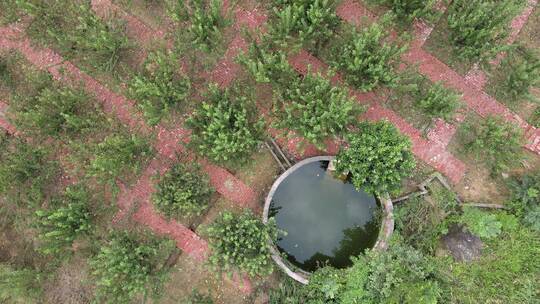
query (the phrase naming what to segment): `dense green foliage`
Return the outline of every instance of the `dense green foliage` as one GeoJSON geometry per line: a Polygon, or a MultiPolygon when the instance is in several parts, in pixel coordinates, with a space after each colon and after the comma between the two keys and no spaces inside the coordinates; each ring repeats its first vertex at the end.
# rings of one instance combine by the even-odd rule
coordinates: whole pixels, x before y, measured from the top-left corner
{"type": "Polygon", "coordinates": [[[278,87],[286,87],[289,83],[296,75],[294,71],[287,61],[287,56],[285,52],[272,50],[269,45],[262,44],[254,42],[250,44],[248,51],[244,54],[242,54],[237,58],[258,83],[271,83],[278,87]]]}
{"type": "Polygon", "coordinates": [[[458,108],[460,104],[461,97],[454,91],[445,87],[442,83],[438,82],[426,88],[420,86],[418,90],[415,102],[415,105],[431,118],[442,118],[446,120],[451,119],[458,108]]]}
{"type": "Polygon", "coordinates": [[[348,147],[341,149],[336,158],[336,168],[338,172],[350,174],[352,182],[356,188],[361,189],[369,193],[382,194],[386,192],[393,193],[400,189],[402,178],[406,177],[410,175],[415,166],[415,160],[410,150],[411,144],[408,138],[400,134],[398,130],[389,122],[383,121],[374,123],[361,123],[358,132],[349,134],[346,138],[348,142],[348,147]]]}
{"type": "Polygon", "coordinates": [[[53,44],[61,49],[64,54],[70,57],[76,57],[97,68],[107,71],[113,70],[122,54],[128,47],[128,41],[124,34],[124,26],[114,18],[104,21],[94,14],[89,2],[84,2],[57,0],[16,0],[19,7],[27,14],[33,18],[27,31],[35,39],[53,44]]]}
{"type": "Polygon", "coordinates": [[[131,299],[140,294],[145,294],[149,291],[152,284],[159,284],[163,282],[163,276],[167,274],[160,268],[164,261],[163,254],[168,254],[174,244],[170,241],[160,239],[151,234],[149,240],[145,241],[138,238],[134,235],[127,232],[113,232],[106,244],[102,246],[97,256],[92,259],[91,264],[93,270],[93,274],[97,279],[96,299],[100,302],[115,303],[129,303],[131,299]]]}
{"type": "Polygon", "coordinates": [[[476,208],[470,207],[463,209],[463,213],[460,220],[462,223],[466,224],[467,228],[474,234],[484,239],[493,238],[497,236],[501,233],[502,223],[498,221],[495,215],[490,213],[484,212],[476,208]]]}
{"type": "Polygon", "coordinates": [[[533,230],[540,232],[540,174],[536,173],[512,178],[509,183],[511,189],[512,197],[510,201],[506,205],[511,209],[509,210],[519,218],[522,218],[523,222],[533,230]]]}
{"type": "Polygon", "coordinates": [[[153,202],[156,209],[169,218],[176,218],[187,217],[195,215],[201,215],[208,207],[213,190],[210,186],[208,177],[201,173],[198,166],[192,165],[191,166],[177,163],[162,177],[157,185],[157,189],[153,196],[153,202]]]}
{"type": "Polygon", "coordinates": [[[136,173],[140,167],[140,161],[145,158],[151,156],[152,151],[146,140],[140,137],[133,135],[129,136],[127,135],[118,134],[108,136],[95,147],[94,156],[87,171],[91,175],[103,178],[102,182],[109,182],[113,181],[123,173],[130,174],[136,173]]]}
{"type": "Polygon", "coordinates": [[[273,21],[269,31],[272,40],[279,44],[286,45],[289,40],[297,41],[309,49],[316,52],[333,36],[335,31],[339,24],[339,20],[335,12],[336,4],[336,0],[312,0],[290,1],[278,1],[277,5],[274,9],[275,21],[273,21]]]}
{"type": "Polygon", "coordinates": [[[517,127],[497,117],[488,117],[478,125],[466,124],[461,128],[461,135],[465,151],[474,155],[477,160],[482,162],[490,169],[492,173],[498,173],[508,169],[515,165],[520,161],[522,153],[522,135],[521,130],[517,127]]]}
{"type": "Polygon", "coordinates": [[[302,78],[296,78],[291,81],[287,87],[280,92],[280,96],[274,107],[274,113],[277,118],[274,124],[277,128],[282,128],[286,130],[293,130],[306,139],[320,147],[324,146],[324,140],[333,137],[339,137],[344,134],[348,127],[357,120],[357,116],[360,112],[356,102],[349,95],[348,90],[332,85],[330,78],[331,74],[326,76],[320,74],[316,75],[308,72],[306,76],[302,78]]]}
{"type": "Polygon", "coordinates": [[[501,91],[506,100],[515,101],[527,97],[534,100],[534,97],[530,94],[529,89],[540,84],[540,60],[533,52],[523,49],[519,49],[509,53],[502,64],[502,68],[506,76],[503,83],[503,89],[501,91]]]}
{"type": "Polygon", "coordinates": [[[410,23],[415,19],[423,19],[427,20],[432,21],[438,16],[434,8],[436,1],[434,0],[368,0],[371,2],[389,7],[399,20],[403,22],[410,23]]]}
{"type": "Polygon", "coordinates": [[[2,263],[0,266],[0,301],[3,303],[35,303],[42,295],[42,289],[40,285],[40,279],[41,275],[37,272],[31,269],[14,269],[8,265],[2,263]]]}
{"type": "Polygon", "coordinates": [[[398,78],[395,68],[400,60],[400,55],[405,51],[405,47],[389,41],[385,23],[375,23],[367,27],[360,30],[354,30],[350,33],[346,34],[343,41],[335,43],[334,46],[332,63],[338,70],[342,71],[347,81],[354,86],[363,91],[369,91],[380,85],[394,86],[398,78]]]}
{"type": "Polygon", "coordinates": [[[191,86],[190,81],[186,76],[178,75],[179,67],[179,61],[174,54],[166,54],[162,52],[155,52],[149,54],[144,67],[144,71],[133,78],[130,84],[129,89],[130,96],[139,101],[139,105],[147,121],[150,125],[154,125],[158,123],[164,115],[168,114],[171,108],[179,105],[184,102],[189,95],[191,86]]]}
{"type": "Polygon", "coordinates": [[[41,209],[36,211],[37,221],[37,225],[40,231],[40,237],[43,242],[40,249],[44,254],[55,254],[60,252],[66,247],[70,246],[76,238],[89,232],[91,228],[91,216],[89,208],[90,198],[88,191],[81,186],[74,186],[66,188],[62,197],[52,200],[48,209],[41,209]]]}
{"type": "Polygon", "coordinates": [[[229,272],[237,270],[245,272],[251,276],[260,275],[269,275],[273,270],[273,264],[270,259],[270,250],[268,246],[268,242],[277,240],[278,235],[278,231],[272,219],[265,225],[249,211],[237,215],[227,211],[222,213],[208,228],[206,232],[207,233],[212,254],[209,260],[210,264],[219,270],[229,272]]]}
{"type": "Polygon", "coordinates": [[[449,7],[447,20],[450,33],[450,39],[454,46],[457,56],[463,59],[475,61],[492,58],[497,53],[507,48],[503,40],[508,34],[508,24],[519,8],[519,1],[511,0],[498,1],[486,0],[455,0],[449,7]]]}
{"type": "Polygon", "coordinates": [[[244,95],[238,94],[238,90],[234,89],[230,89],[220,90],[217,86],[211,85],[204,101],[185,123],[193,130],[190,144],[200,153],[217,163],[230,163],[233,161],[245,161],[254,150],[260,141],[262,134],[264,123],[257,115],[256,110],[250,99],[244,95]]]}

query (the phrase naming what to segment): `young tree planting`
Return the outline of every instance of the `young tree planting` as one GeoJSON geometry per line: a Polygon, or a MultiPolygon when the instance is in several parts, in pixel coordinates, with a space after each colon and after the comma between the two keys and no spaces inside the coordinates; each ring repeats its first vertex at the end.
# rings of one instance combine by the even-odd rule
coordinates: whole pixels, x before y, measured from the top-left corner
{"type": "Polygon", "coordinates": [[[439,15],[436,11],[434,7],[437,1],[434,0],[368,0],[373,3],[386,6],[390,8],[397,18],[398,20],[409,24],[416,19],[426,19],[429,21],[433,21],[439,15]]]}
{"type": "Polygon", "coordinates": [[[456,111],[459,107],[461,98],[456,92],[446,87],[441,83],[437,82],[432,85],[428,85],[428,89],[421,85],[416,95],[415,105],[427,115],[431,118],[441,118],[447,120],[451,119],[456,111]]]}

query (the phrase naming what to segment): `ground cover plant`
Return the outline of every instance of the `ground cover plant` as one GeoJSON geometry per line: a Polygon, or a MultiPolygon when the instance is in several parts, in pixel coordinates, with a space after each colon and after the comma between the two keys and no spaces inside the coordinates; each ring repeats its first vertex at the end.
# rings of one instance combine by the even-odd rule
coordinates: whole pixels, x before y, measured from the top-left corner
{"type": "Polygon", "coordinates": [[[370,123],[365,122],[360,124],[357,132],[349,134],[346,138],[348,145],[346,148],[340,150],[336,158],[336,170],[344,174],[350,174],[352,182],[357,189],[361,189],[369,193],[377,194],[381,195],[387,192],[392,193],[399,191],[402,179],[410,175],[415,166],[415,160],[410,150],[412,145],[409,140],[398,132],[397,128],[385,121],[370,123]]]}
{"type": "Polygon", "coordinates": [[[209,206],[210,200],[213,190],[209,184],[208,177],[202,174],[198,166],[193,164],[189,165],[178,163],[162,176],[157,186],[157,190],[153,197],[154,206],[163,214],[169,218],[180,218],[201,215],[209,206]]]}

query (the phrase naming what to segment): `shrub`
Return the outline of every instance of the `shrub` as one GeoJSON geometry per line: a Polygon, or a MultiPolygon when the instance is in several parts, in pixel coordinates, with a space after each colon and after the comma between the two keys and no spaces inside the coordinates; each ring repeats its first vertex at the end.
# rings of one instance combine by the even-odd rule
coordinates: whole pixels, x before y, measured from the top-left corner
{"type": "Polygon", "coordinates": [[[117,64],[122,52],[128,48],[128,40],[124,33],[124,27],[114,17],[107,21],[103,21],[93,13],[89,2],[79,4],[78,2],[58,0],[49,1],[41,0],[17,0],[19,7],[27,14],[33,18],[28,29],[29,35],[38,40],[57,45],[66,55],[76,57],[97,68],[106,71],[112,71],[117,64]]]}
{"type": "Polygon", "coordinates": [[[96,104],[83,90],[75,90],[67,88],[62,88],[54,85],[51,87],[42,87],[36,95],[16,96],[12,111],[15,117],[15,122],[18,129],[26,131],[31,134],[36,134],[46,137],[60,138],[64,136],[75,136],[82,133],[94,132],[99,120],[104,119],[97,108],[96,104]]]}
{"type": "Polygon", "coordinates": [[[340,87],[333,86],[329,78],[320,74],[316,75],[309,73],[303,78],[295,78],[281,93],[280,99],[276,102],[274,112],[277,117],[275,124],[276,128],[290,129],[295,131],[308,140],[320,147],[324,146],[324,140],[331,137],[337,137],[345,133],[348,127],[356,121],[357,117],[360,112],[356,102],[349,95],[348,90],[340,87]]]}
{"type": "Polygon", "coordinates": [[[37,221],[37,225],[40,230],[40,237],[44,243],[40,248],[43,253],[48,254],[56,254],[61,252],[65,247],[70,246],[77,237],[90,231],[91,227],[91,216],[89,208],[90,195],[87,190],[80,186],[66,188],[65,192],[62,198],[56,199],[51,202],[49,209],[43,209],[36,211],[37,221]]]}
{"type": "Polygon", "coordinates": [[[134,174],[139,168],[139,164],[140,160],[150,156],[152,151],[148,143],[142,138],[133,135],[129,136],[125,135],[109,135],[95,148],[94,157],[91,161],[88,170],[90,175],[103,177],[107,181],[112,181],[124,172],[134,174]]]}
{"type": "Polygon", "coordinates": [[[504,170],[508,170],[510,166],[516,165],[520,160],[522,153],[522,134],[520,129],[513,125],[504,121],[500,118],[494,117],[489,117],[484,120],[476,127],[471,124],[465,124],[461,131],[465,139],[463,143],[466,152],[473,154],[477,160],[481,160],[491,169],[492,173],[497,173],[504,170]]]}
{"type": "Polygon", "coordinates": [[[276,19],[272,24],[270,28],[269,33],[273,40],[286,44],[288,39],[299,39],[301,43],[313,51],[318,52],[323,45],[333,36],[335,31],[339,24],[339,20],[335,13],[336,1],[332,0],[303,0],[299,1],[277,1],[282,3],[278,7],[274,7],[274,14],[276,19]]]}
{"type": "Polygon", "coordinates": [[[169,218],[173,217],[177,218],[196,215],[201,215],[203,211],[208,208],[210,198],[213,191],[209,184],[209,180],[207,176],[202,175],[198,167],[194,165],[189,166],[182,164],[175,164],[161,179],[157,186],[157,190],[153,197],[153,203],[159,211],[169,218]]]}
{"type": "Polygon", "coordinates": [[[42,147],[33,147],[19,139],[13,139],[5,143],[5,148],[0,153],[0,193],[2,193],[8,202],[17,204],[23,202],[31,206],[34,206],[41,202],[45,188],[59,172],[57,163],[48,159],[49,155],[49,151],[42,147]]]}
{"type": "Polygon", "coordinates": [[[271,254],[268,245],[268,241],[275,241],[278,236],[278,231],[273,221],[269,221],[266,225],[254,216],[251,211],[245,211],[240,215],[236,215],[230,212],[223,212],[207,229],[207,233],[212,254],[209,260],[210,264],[214,267],[229,272],[236,269],[245,272],[251,276],[260,275],[269,275],[273,270],[273,265],[270,261],[271,254]]]}
{"type": "Polygon", "coordinates": [[[389,7],[399,20],[403,22],[410,23],[416,19],[426,19],[429,21],[433,21],[439,16],[434,7],[437,1],[431,0],[369,0],[372,2],[380,5],[384,5],[389,7]]]}
{"type": "Polygon", "coordinates": [[[261,45],[255,42],[250,44],[248,51],[239,55],[238,59],[240,63],[244,65],[247,70],[258,83],[272,83],[280,87],[284,87],[288,85],[291,80],[297,76],[297,75],[289,64],[286,55],[283,51],[273,51],[266,45],[261,45]]]}
{"type": "Polygon", "coordinates": [[[451,119],[460,104],[460,96],[454,91],[447,88],[439,82],[435,83],[427,89],[421,87],[418,92],[418,95],[415,104],[419,108],[427,115],[432,118],[442,118],[446,120],[451,119]]]}
{"type": "Polygon", "coordinates": [[[482,238],[487,238],[485,239],[493,238],[497,236],[501,233],[502,223],[498,221],[496,215],[488,213],[472,207],[467,207],[463,209],[463,213],[460,219],[460,222],[465,224],[470,231],[474,234],[482,238]]]}
{"type": "Polygon", "coordinates": [[[514,214],[518,217],[523,219],[523,222],[533,230],[540,231],[540,175],[536,173],[534,174],[527,174],[519,177],[515,177],[510,180],[509,184],[512,196],[510,202],[505,204],[510,210],[514,214]]]}
{"type": "Polygon", "coordinates": [[[263,120],[257,118],[256,110],[251,107],[250,100],[244,96],[237,97],[237,93],[235,89],[226,89],[222,91],[215,85],[211,85],[207,94],[206,100],[191,116],[186,123],[193,131],[191,139],[191,145],[200,153],[217,163],[229,163],[233,161],[244,161],[253,151],[260,141],[264,124],[263,120]]]}
{"type": "Polygon", "coordinates": [[[27,269],[14,269],[10,266],[2,263],[0,266],[0,300],[4,303],[36,303],[42,295],[42,289],[40,285],[41,274],[34,270],[26,268],[27,269]]]}
{"type": "Polygon", "coordinates": [[[450,40],[454,45],[456,53],[460,58],[475,61],[489,59],[499,52],[507,48],[505,45],[504,40],[508,33],[508,24],[519,8],[518,1],[510,0],[502,1],[480,0],[458,0],[453,2],[449,7],[447,20],[450,33],[450,40]]]}
{"type": "Polygon", "coordinates": [[[407,137],[401,135],[395,127],[388,122],[383,121],[374,123],[361,123],[359,127],[360,131],[346,136],[349,145],[347,148],[340,150],[336,158],[336,168],[338,172],[350,174],[352,182],[356,188],[375,194],[382,194],[386,192],[392,193],[398,191],[401,185],[401,179],[410,175],[415,166],[414,158],[410,150],[411,146],[410,142],[407,137]]]}
{"type": "Polygon", "coordinates": [[[214,302],[210,296],[208,295],[201,294],[198,290],[194,289],[189,297],[185,303],[186,304],[213,304],[214,302]]]}
{"type": "Polygon", "coordinates": [[[400,60],[400,55],[404,52],[406,48],[397,45],[388,41],[384,23],[376,23],[359,31],[354,30],[344,39],[343,43],[336,43],[332,54],[335,54],[332,63],[335,67],[343,72],[345,77],[348,82],[363,91],[369,91],[380,85],[395,86],[398,78],[395,68],[400,60]]]}
{"type": "Polygon", "coordinates": [[[102,246],[97,256],[92,259],[90,263],[93,269],[93,275],[97,277],[96,285],[97,283],[96,297],[98,302],[117,303],[127,303],[137,295],[142,293],[146,294],[150,284],[161,284],[165,275],[163,268],[160,267],[164,261],[163,253],[168,254],[174,244],[170,241],[167,241],[151,236],[150,240],[146,241],[140,240],[134,235],[127,232],[113,232],[108,242],[102,246]]]}
{"type": "Polygon", "coordinates": [[[503,70],[507,73],[503,85],[504,90],[502,90],[506,98],[512,101],[527,97],[534,100],[534,97],[530,94],[529,89],[532,87],[540,84],[540,59],[530,52],[521,49],[522,58],[518,58],[517,51],[509,52],[503,63],[503,70]]]}
{"type": "Polygon", "coordinates": [[[147,121],[151,125],[156,125],[161,119],[165,115],[169,113],[170,108],[178,105],[185,101],[189,94],[191,85],[189,79],[185,76],[176,75],[179,68],[179,60],[172,54],[165,54],[161,52],[156,52],[149,54],[144,67],[144,72],[134,77],[130,83],[129,92],[130,96],[140,102],[139,105],[147,121]]]}

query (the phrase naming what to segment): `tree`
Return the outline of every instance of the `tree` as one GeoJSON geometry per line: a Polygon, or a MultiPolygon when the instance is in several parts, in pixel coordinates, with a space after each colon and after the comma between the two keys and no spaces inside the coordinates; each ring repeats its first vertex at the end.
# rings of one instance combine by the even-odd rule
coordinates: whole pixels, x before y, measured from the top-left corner
{"type": "Polygon", "coordinates": [[[143,73],[138,75],[133,78],[130,84],[129,91],[131,97],[139,101],[139,105],[148,123],[152,125],[158,124],[162,117],[168,114],[171,107],[177,106],[185,101],[189,95],[191,84],[189,78],[183,75],[178,75],[179,67],[179,60],[172,54],[165,54],[162,52],[154,52],[149,54],[145,64],[143,73]]]}
{"type": "Polygon", "coordinates": [[[512,124],[505,121],[501,118],[491,116],[482,121],[479,125],[465,124],[462,128],[463,145],[466,152],[473,154],[477,160],[481,161],[488,166],[493,174],[506,170],[518,163],[522,155],[522,131],[512,124]]]}
{"type": "Polygon", "coordinates": [[[165,258],[162,254],[169,252],[174,244],[170,241],[166,241],[151,235],[148,241],[141,240],[133,234],[123,231],[118,232],[113,232],[110,236],[109,241],[101,247],[97,256],[92,259],[90,263],[93,269],[93,274],[96,278],[97,289],[96,294],[98,302],[117,303],[128,303],[137,295],[142,293],[146,294],[150,284],[162,284],[165,273],[161,267],[165,258]]]}
{"type": "Polygon", "coordinates": [[[520,49],[510,52],[509,53],[503,62],[503,70],[507,73],[503,83],[504,90],[501,90],[506,98],[512,101],[527,97],[532,100],[536,99],[529,92],[530,88],[540,84],[540,60],[533,52],[520,48],[520,49]],[[517,56],[519,52],[521,56],[517,56]]]}
{"type": "Polygon", "coordinates": [[[270,261],[271,252],[268,246],[269,242],[277,240],[278,235],[278,231],[273,221],[269,221],[266,225],[256,218],[251,211],[244,211],[244,213],[237,215],[227,211],[222,213],[207,229],[206,233],[208,237],[212,254],[209,259],[210,264],[216,268],[227,272],[235,270],[239,270],[245,272],[251,276],[260,275],[268,275],[272,273],[273,269],[273,265],[270,261]]]}
{"type": "Polygon", "coordinates": [[[442,118],[446,120],[451,119],[458,108],[460,104],[460,96],[454,91],[445,87],[441,82],[435,83],[427,89],[421,87],[418,91],[416,102],[416,106],[421,109],[424,113],[432,118],[442,118]]]}
{"type": "Polygon", "coordinates": [[[382,5],[388,6],[400,21],[405,22],[409,24],[415,19],[427,19],[432,22],[439,14],[436,13],[434,7],[437,1],[431,0],[369,0],[372,2],[382,5]]]}
{"type": "Polygon", "coordinates": [[[346,36],[342,43],[336,43],[332,52],[333,56],[332,65],[343,72],[347,81],[354,86],[363,91],[369,91],[380,85],[392,86],[396,85],[398,78],[395,68],[400,61],[400,55],[406,50],[406,46],[400,46],[394,43],[388,41],[388,34],[384,29],[386,23],[375,23],[370,26],[361,30],[354,30],[346,36]]]}
{"type": "Polygon", "coordinates": [[[196,215],[201,215],[203,211],[208,208],[210,198],[214,190],[210,187],[208,177],[201,173],[199,167],[192,165],[191,166],[177,163],[162,177],[157,186],[157,190],[153,197],[153,202],[157,209],[167,217],[173,217],[177,218],[196,215]]]}
{"type": "Polygon", "coordinates": [[[251,101],[245,96],[239,96],[236,89],[226,89],[222,91],[216,85],[211,85],[207,94],[206,99],[201,105],[186,122],[193,131],[190,144],[200,153],[217,163],[229,163],[233,161],[244,161],[256,147],[260,141],[264,124],[263,120],[257,117],[256,111],[252,106],[251,101]]]}
{"type": "Polygon", "coordinates": [[[44,243],[40,248],[43,253],[48,254],[56,254],[66,247],[71,245],[78,236],[88,233],[91,228],[91,216],[89,208],[90,195],[84,187],[80,186],[66,187],[63,197],[51,201],[49,209],[43,209],[36,211],[37,221],[37,225],[40,231],[40,237],[44,243]]]}
{"type": "Polygon", "coordinates": [[[360,112],[356,102],[349,96],[348,90],[332,85],[329,79],[331,75],[324,76],[320,74],[316,75],[308,72],[304,78],[296,78],[281,92],[279,100],[275,103],[274,112],[277,118],[274,124],[277,128],[296,131],[300,135],[318,146],[322,148],[325,139],[339,136],[346,132],[347,128],[355,122],[360,112]]]}
{"type": "Polygon", "coordinates": [[[504,39],[508,34],[508,24],[520,7],[519,1],[509,0],[502,1],[480,0],[458,0],[453,2],[449,7],[447,21],[450,34],[450,39],[454,46],[456,53],[460,58],[475,61],[489,59],[501,51],[507,49],[504,39]]]}
{"type": "Polygon", "coordinates": [[[336,168],[338,172],[350,174],[352,182],[357,189],[361,189],[367,192],[380,195],[386,192],[392,193],[399,190],[401,183],[401,179],[410,175],[415,166],[414,158],[410,150],[411,144],[407,137],[401,135],[395,127],[388,122],[383,121],[374,123],[361,123],[359,127],[359,131],[346,136],[348,143],[348,147],[340,150],[336,158],[336,168]]]}

